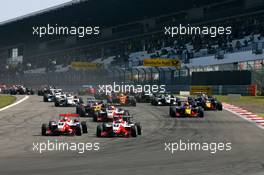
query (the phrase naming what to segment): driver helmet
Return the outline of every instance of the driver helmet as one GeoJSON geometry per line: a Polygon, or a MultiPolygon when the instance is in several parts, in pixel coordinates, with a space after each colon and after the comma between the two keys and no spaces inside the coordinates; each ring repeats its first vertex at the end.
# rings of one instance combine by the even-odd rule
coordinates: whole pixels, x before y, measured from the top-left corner
{"type": "Polygon", "coordinates": [[[121,122],[121,118],[118,116],[114,116],[113,119],[115,122],[121,122]]]}
{"type": "Polygon", "coordinates": [[[114,110],[116,108],[113,106],[108,106],[108,110],[114,110]]]}
{"type": "Polygon", "coordinates": [[[71,120],[67,117],[65,117],[64,116],[63,121],[69,121],[71,120]]]}

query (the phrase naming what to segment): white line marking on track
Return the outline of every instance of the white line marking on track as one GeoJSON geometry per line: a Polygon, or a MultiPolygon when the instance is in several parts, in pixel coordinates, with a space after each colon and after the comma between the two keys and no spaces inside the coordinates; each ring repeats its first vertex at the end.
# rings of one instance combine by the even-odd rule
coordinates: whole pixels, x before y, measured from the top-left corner
{"type": "Polygon", "coordinates": [[[25,96],[25,97],[18,101],[12,104],[0,109],[0,111],[3,111],[17,105],[23,102],[29,98],[29,96],[25,96]]]}

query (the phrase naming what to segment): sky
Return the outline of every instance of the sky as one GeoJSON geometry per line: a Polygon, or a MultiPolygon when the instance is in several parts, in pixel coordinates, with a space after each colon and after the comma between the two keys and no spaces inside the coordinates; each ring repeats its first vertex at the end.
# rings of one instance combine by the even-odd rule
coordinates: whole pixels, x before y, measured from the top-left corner
{"type": "Polygon", "coordinates": [[[17,17],[41,10],[51,7],[71,1],[72,0],[0,0],[0,23],[17,17]]]}

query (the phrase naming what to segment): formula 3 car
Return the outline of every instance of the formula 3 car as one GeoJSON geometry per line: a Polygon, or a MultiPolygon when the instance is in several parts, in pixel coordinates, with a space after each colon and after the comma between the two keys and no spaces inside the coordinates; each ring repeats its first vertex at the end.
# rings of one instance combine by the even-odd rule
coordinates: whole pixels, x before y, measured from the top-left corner
{"type": "Polygon", "coordinates": [[[151,101],[151,104],[154,105],[166,106],[167,105],[176,105],[178,100],[180,99],[177,98],[173,96],[175,95],[169,94],[157,94],[159,95],[154,95],[151,101]]]}
{"type": "MultiPolygon", "coordinates": [[[[195,103],[196,102],[198,106],[200,106],[205,110],[215,110],[222,111],[223,107],[221,102],[219,101],[214,97],[205,95],[206,94],[203,94],[198,96],[194,99],[195,103]]],[[[194,100],[191,98],[188,98],[188,101],[194,100]]]]}
{"type": "Polygon", "coordinates": [[[37,92],[38,96],[44,96],[44,94],[46,94],[50,92],[50,89],[57,89],[55,87],[51,86],[42,86],[42,88],[38,89],[37,92]]]}
{"type": "Polygon", "coordinates": [[[25,87],[26,86],[19,85],[15,85],[9,88],[9,93],[12,95],[34,95],[34,93],[35,93],[33,89],[25,87]]]}
{"type": "Polygon", "coordinates": [[[136,102],[141,103],[150,103],[152,98],[153,94],[146,94],[143,92],[141,93],[139,93],[135,94],[135,96],[136,102]]]}
{"type": "Polygon", "coordinates": [[[182,102],[177,102],[179,103],[175,106],[171,106],[170,109],[169,113],[171,117],[197,117],[201,118],[204,117],[204,112],[203,108],[198,106],[189,104],[187,101],[180,101],[182,102]]]}
{"type": "Polygon", "coordinates": [[[86,105],[85,103],[78,103],[76,107],[76,113],[80,115],[82,117],[93,117],[96,112],[101,110],[101,109],[104,104],[102,101],[99,101],[97,100],[93,97],[89,97],[88,96],[87,101],[86,105]]]}
{"type": "Polygon", "coordinates": [[[101,108],[101,110],[96,112],[93,117],[93,121],[96,122],[112,122],[113,120],[113,116],[116,115],[124,115],[128,116],[129,114],[130,113],[126,110],[123,110],[120,108],[113,106],[109,105],[111,106],[105,106],[101,108]]]}
{"type": "Polygon", "coordinates": [[[77,106],[77,105],[79,102],[80,101],[78,97],[70,94],[63,94],[61,95],[56,97],[54,103],[56,107],[70,107],[77,106]]]}
{"type": "Polygon", "coordinates": [[[43,101],[46,102],[54,102],[56,98],[57,97],[61,96],[62,92],[62,89],[50,89],[46,91],[46,92],[43,96],[43,101]]]}
{"type": "Polygon", "coordinates": [[[78,114],[61,114],[60,113],[58,122],[54,121],[50,121],[49,124],[42,124],[41,131],[42,135],[44,136],[55,135],[74,135],[81,136],[83,132],[84,134],[87,133],[88,133],[86,122],[80,122],[80,119],[78,114]]]}
{"type": "Polygon", "coordinates": [[[134,96],[121,94],[119,95],[113,94],[109,96],[108,95],[107,101],[110,105],[121,106],[136,106],[136,98],[135,100],[134,96]]]}
{"type": "Polygon", "coordinates": [[[127,116],[122,114],[123,115],[114,115],[113,119],[114,119],[112,123],[103,123],[98,125],[97,128],[96,133],[97,137],[128,137],[133,136],[131,137],[136,137],[141,134],[142,127],[141,127],[140,123],[134,123],[131,116],[127,116]]]}

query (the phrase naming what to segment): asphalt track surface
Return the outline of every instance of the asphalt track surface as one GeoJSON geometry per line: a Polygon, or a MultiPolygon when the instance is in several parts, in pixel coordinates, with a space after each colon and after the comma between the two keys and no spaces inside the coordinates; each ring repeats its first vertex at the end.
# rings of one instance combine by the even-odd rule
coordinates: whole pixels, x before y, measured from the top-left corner
{"type": "Polygon", "coordinates": [[[1,112],[0,113],[0,175],[8,174],[29,175],[47,174],[51,175],[70,174],[94,174],[98,175],[109,174],[134,174],[157,174],[168,175],[172,174],[193,175],[262,175],[264,174],[264,131],[250,123],[226,111],[218,112],[206,112],[203,119],[184,118],[178,119],[168,117],[168,107],[154,107],[148,104],[138,104],[137,107],[129,107],[136,121],[140,121],[143,127],[142,136],[135,138],[96,138],[95,133],[97,123],[92,123],[91,119],[83,118],[83,120],[87,120],[89,133],[80,137],[69,137],[65,136],[57,137],[45,137],[40,135],[40,131],[41,123],[48,122],[52,117],[61,113],[74,112],[76,108],[55,108],[52,103],[43,103],[41,97],[35,96],[31,96],[28,100],[16,106],[1,112]],[[178,151],[173,154],[165,150],[164,142],[179,142],[180,139],[195,142],[232,142],[232,150],[219,152],[212,154],[207,151],[190,151],[182,152],[178,151]],[[88,151],[82,154],[72,151],[60,152],[62,151],[45,152],[41,154],[33,150],[33,142],[44,142],[55,140],[66,142],[100,143],[100,151],[88,151]]]}

